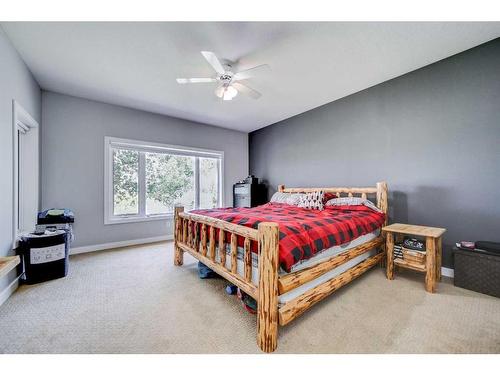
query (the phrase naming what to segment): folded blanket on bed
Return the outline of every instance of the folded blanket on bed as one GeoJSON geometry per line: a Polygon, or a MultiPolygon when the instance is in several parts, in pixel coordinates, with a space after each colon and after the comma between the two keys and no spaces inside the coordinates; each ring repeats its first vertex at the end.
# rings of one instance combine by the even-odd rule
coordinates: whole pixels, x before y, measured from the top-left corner
{"type": "MultiPolygon", "coordinates": [[[[316,211],[278,203],[270,203],[252,208],[226,208],[190,211],[193,213],[212,217],[236,224],[256,229],[261,222],[278,222],[280,234],[279,253],[280,266],[288,273],[295,263],[312,257],[322,250],[351,241],[360,236],[374,231],[383,225],[385,218],[384,214],[373,210],[365,206],[357,206],[355,210],[351,210],[344,206],[325,207],[324,211],[316,211]]],[[[257,252],[257,244],[252,242],[252,251],[257,252]]],[[[243,239],[238,240],[238,246],[243,246],[243,239]]],[[[225,241],[230,241],[229,234],[225,241]]],[[[218,230],[216,235],[218,239],[218,230]]]]}

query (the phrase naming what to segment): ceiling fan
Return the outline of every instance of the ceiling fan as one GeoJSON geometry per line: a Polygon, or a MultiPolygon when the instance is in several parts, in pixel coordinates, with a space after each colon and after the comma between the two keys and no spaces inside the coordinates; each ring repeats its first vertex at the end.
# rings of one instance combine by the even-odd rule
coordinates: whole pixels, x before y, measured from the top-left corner
{"type": "Polygon", "coordinates": [[[201,51],[201,53],[215,71],[216,73],[215,77],[199,78],[177,78],[177,83],[181,84],[194,83],[212,83],[219,82],[218,86],[214,92],[216,96],[225,100],[231,100],[240,92],[249,96],[254,99],[258,99],[262,94],[250,87],[245,83],[239,82],[252,77],[260,72],[267,71],[270,69],[268,64],[259,65],[236,73],[232,71],[232,65],[228,62],[222,63],[213,52],[207,51],[201,51]]]}

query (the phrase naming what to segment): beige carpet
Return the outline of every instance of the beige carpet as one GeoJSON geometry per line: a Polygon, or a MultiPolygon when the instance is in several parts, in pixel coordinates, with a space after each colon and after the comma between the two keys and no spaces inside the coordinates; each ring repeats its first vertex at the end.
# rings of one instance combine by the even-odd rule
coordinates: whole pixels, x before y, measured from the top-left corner
{"type": "MultiPolygon", "coordinates": [[[[225,280],[201,280],[197,277],[196,264],[190,256],[185,255],[185,264],[181,269],[172,265],[172,242],[78,255],[71,257],[69,277],[33,286],[22,286],[0,309],[0,352],[7,353],[257,353],[255,317],[244,311],[237,299],[224,293],[225,280]]],[[[277,353],[500,353],[500,299],[457,288],[448,281],[439,284],[438,293],[433,295],[426,293],[423,287],[423,276],[407,271],[398,274],[393,282],[386,280],[382,269],[377,267],[314,307],[288,326],[280,328],[277,353]]]]}

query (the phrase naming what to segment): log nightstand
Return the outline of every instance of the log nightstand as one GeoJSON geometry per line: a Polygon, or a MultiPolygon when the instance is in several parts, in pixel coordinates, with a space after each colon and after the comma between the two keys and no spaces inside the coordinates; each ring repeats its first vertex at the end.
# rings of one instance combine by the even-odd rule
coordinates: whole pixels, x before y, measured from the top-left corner
{"type": "Polygon", "coordinates": [[[436,281],[441,280],[442,236],[447,229],[396,223],[382,228],[386,236],[386,246],[387,262],[386,275],[389,280],[394,280],[394,267],[395,265],[425,273],[425,289],[432,294],[436,291],[436,281]],[[394,259],[394,233],[398,236],[405,235],[410,235],[414,236],[425,237],[426,249],[426,256],[425,265],[418,265],[409,263],[402,259],[394,259]]]}

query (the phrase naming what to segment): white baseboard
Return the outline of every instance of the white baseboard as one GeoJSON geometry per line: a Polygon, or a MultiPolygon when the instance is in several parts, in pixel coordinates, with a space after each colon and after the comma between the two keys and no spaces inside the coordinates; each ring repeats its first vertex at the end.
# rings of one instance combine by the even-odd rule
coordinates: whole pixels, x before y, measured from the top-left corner
{"type": "Polygon", "coordinates": [[[15,292],[19,285],[19,280],[21,276],[22,275],[18,275],[3,291],[0,292],[0,306],[15,292]]]}
{"type": "Polygon", "coordinates": [[[442,267],[441,270],[442,277],[443,276],[451,278],[454,278],[454,269],[450,268],[442,267]]]}
{"type": "Polygon", "coordinates": [[[161,236],[145,238],[130,240],[114,242],[85,246],[76,247],[70,249],[70,255],[97,251],[128,246],[144,244],[163,241],[169,240],[173,240],[173,235],[164,235],[166,236],[161,236]]]}

